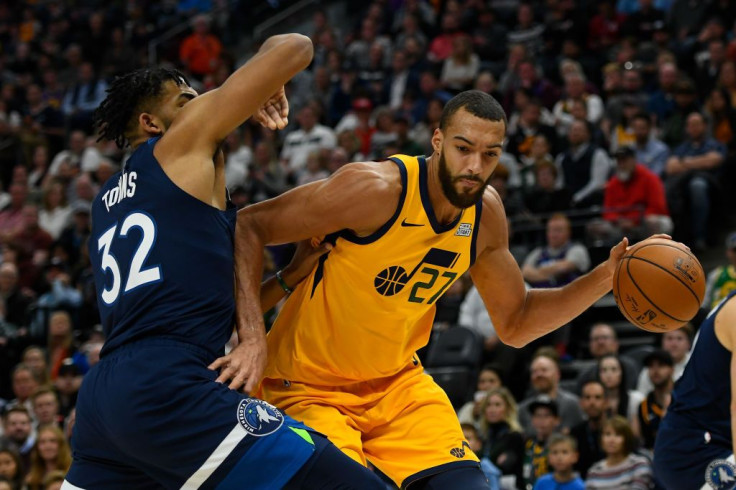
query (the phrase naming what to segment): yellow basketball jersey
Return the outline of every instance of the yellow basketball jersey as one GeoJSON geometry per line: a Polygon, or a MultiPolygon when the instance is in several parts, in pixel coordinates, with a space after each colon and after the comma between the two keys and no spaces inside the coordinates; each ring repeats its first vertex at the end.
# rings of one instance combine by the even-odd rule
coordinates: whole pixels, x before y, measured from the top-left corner
{"type": "Polygon", "coordinates": [[[481,204],[465,209],[455,221],[447,225],[438,223],[430,203],[427,184],[427,165],[423,157],[391,156],[400,170],[403,188],[396,211],[390,220],[369,237],[359,237],[347,230],[337,233],[334,248],[322,258],[312,274],[298,285],[285,304],[268,336],[269,365],[265,377],[326,386],[335,386],[390,376],[412,363],[415,351],[428,343],[434,317],[436,300],[473,264],[480,217],[481,204]]]}

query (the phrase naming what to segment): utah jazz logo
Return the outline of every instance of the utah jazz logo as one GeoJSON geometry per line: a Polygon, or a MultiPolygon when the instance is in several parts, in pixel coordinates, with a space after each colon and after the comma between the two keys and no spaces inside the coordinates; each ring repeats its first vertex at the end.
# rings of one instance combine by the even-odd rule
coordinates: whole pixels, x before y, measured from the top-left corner
{"type": "Polygon", "coordinates": [[[465,441],[462,441],[462,444],[460,448],[453,448],[450,450],[450,454],[459,459],[464,457],[466,453],[465,448],[466,446],[469,450],[470,448],[469,443],[465,441]]]}
{"type": "Polygon", "coordinates": [[[258,437],[269,435],[279,429],[283,423],[284,419],[283,415],[278,409],[264,401],[259,399],[248,398],[241,401],[238,407],[237,416],[240,423],[251,435],[258,437]]]}
{"type": "Polygon", "coordinates": [[[409,298],[409,302],[423,303],[426,299],[428,304],[432,304],[450,285],[457,276],[457,272],[447,271],[441,274],[439,270],[431,266],[450,269],[455,265],[461,254],[436,248],[431,248],[420,262],[411,272],[407,273],[404,267],[395,265],[384,269],[377,274],[374,279],[374,286],[377,292],[384,296],[392,296],[401,292],[410,280],[419,272],[428,276],[427,281],[418,281],[414,284],[409,298]],[[447,280],[440,289],[428,299],[418,295],[420,289],[432,289],[439,276],[447,280]]]}

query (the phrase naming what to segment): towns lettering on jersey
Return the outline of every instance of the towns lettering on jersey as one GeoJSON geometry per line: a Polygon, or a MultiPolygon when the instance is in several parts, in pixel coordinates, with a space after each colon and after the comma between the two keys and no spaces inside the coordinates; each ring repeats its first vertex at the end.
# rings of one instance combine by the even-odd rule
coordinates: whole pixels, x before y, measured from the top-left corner
{"type": "Polygon", "coordinates": [[[129,172],[122,172],[118,180],[117,186],[110,189],[103,194],[102,199],[108,212],[109,212],[111,207],[125,199],[134,196],[136,189],[136,184],[137,174],[134,170],[129,172]]]}

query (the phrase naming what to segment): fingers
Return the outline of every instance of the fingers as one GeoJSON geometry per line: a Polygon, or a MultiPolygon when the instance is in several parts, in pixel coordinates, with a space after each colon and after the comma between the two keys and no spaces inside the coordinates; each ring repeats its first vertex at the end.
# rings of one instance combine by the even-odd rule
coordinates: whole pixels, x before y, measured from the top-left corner
{"type": "Polygon", "coordinates": [[[208,369],[215,370],[219,369],[221,366],[225,365],[228,361],[228,356],[224,356],[219,358],[218,358],[214,361],[208,366],[208,369]]]}

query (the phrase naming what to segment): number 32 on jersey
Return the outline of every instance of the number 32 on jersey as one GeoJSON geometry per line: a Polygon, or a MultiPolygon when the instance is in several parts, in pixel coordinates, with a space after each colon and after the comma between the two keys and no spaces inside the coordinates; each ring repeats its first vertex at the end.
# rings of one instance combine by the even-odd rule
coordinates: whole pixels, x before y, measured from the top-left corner
{"type": "Polygon", "coordinates": [[[141,232],[141,240],[133,255],[125,282],[123,294],[128,292],[140,286],[161,281],[162,275],[159,266],[144,268],[144,263],[155,243],[156,237],[156,225],[150,216],[142,212],[134,212],[126,216],[118,230],[117,223],[102,234],[98,239],[97,248],[102,255],[101,262],[101,268],[106,272],[110,272],[112,276],[112,284],[101,292],[101,297],[105,304],[112,305],[119,297],[123,278],[116,257],[109,251],[116,236],[120,239],[126,239],[132,228],[139,228],[141,232]]]}

